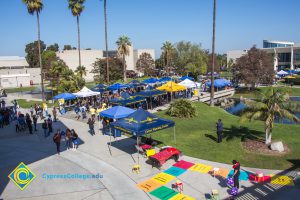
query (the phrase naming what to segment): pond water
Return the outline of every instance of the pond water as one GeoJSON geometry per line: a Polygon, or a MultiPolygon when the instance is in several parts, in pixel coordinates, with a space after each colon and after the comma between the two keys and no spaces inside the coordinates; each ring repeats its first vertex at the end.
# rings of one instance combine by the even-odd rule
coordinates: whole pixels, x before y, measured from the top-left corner
{"type": "MultiPolygon", "coordinates": [[[[239,116],[242,111],[246,108],[246,105],[243,103],[239,101],[236,101],[234,105],[226,109],[225,109],[228,113],[239,116]]],[[[290,124],[299,124],[300,126],[300,123],[293,122],[287,119],[279,119],[274,121],[277,123],[290,124]]],[[[300,102],[300,97],[291,97],[292,102],[293,101],[297,101],[300,102]]],[[[293,113],[299,118],[300,118],[300,113],[293,113]]]]}

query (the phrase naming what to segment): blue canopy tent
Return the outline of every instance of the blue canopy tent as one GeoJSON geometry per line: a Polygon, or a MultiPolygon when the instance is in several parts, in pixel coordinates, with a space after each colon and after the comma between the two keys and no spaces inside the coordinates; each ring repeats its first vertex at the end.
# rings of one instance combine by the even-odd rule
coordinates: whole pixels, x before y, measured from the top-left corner
{"type": "Polygon", "coordinates": [[[141,83],[137,80],[133,80],[129,83],[132,84],[138,84],[141,83]]]}
{"type": "MultiPolygon", "coordinates": [[[[232,85],[230,81],[225,79],[215,79],[214,82],[214,87],[219,88],[223,88],[227,86],[231,86],[232,85]]],[[[211,82],[209,81],[206,83],[208,87],[211,87],[211,82]]]]}
{"type": "Polygon", "coordinates": [[[101,112],[100,111],[100,116],[109,118],[114,119],[118,119],[126,117],[136,111],[134,110],[126,107],[120,106],[117,106],[110,108],[101,112]]]}
{"type": "Polygon", "coordinates": [[[159,81],[158,79],[154,78],[150,78],[148,79],[144,79],[146,80],[142,81],[142,83],[149,84],[153,84],[159,81]]]}
{"type": "Polygon", "coordinates": [[[131,96],[130,98],[126,99],[121,98],[119,99],[114,99],[109,102],[114,106],[119,105],[124,106],[128,106],[134,104],[140,103],[145,101],[147,100],[143,97],[137,96],[131,96]]]}
{"type": "Polygon", "coordinates": [[[161,118],[144,110],[140,108],[138,110],[124,118],[110,124],[114,127],[114,128],[123,132],[133,135],[137,137],[137,144],[138,142],[138,137],[151,133],[168,128],[173,127],[174,127],[174,145],[176,146],[175,122],[167,119],[161,118]]]}
{"type": "Polygon", "coordinates": [[[111,90],[117,90],[122,89],[130,87],[129,86],[125,84],[116,83],[112,85],[111,85],[106,89],[111,90]]]}
{"type": "Polygon", "coordinates": [[[186,79],[190,79],[188,80],[194,81],[194,78],[188,76],[184,76],[180,78],[180,81],[184,81],[186,79]]]}
{"type": "Polygon", "coordinates": [[[62,93],[60,94],[59,94],[53,97],[55,98],[52,99],[57,100],[62,99],[66,100],[70,100],[78,98],[76,96],[70,93],[62,93]]]}
{"type": "Polygon", "coordinates": [[[120,96],[124,99],[128,99],[132,96],[127,92],[123,92],[123,94],[122,92],[120,96]]]}
{"type": "Polygon", "coordinates": [[[94,87],[90,89],[92,90],[92,91],[101,93],[104,92],[107,88],[107,86],[103,84],[99,84],[94,87]]]}
{"type": "Polygon", "coordinates": [[[152,98],[156,96],[162,95],[166,95],[167,93],[168,92],[157,90],[144,90],[140,92],[135,95],[147,98],[151,98],[150,99],[151,110],[153,107],[152,102],[152,98]]]}
{"type": "Polygon", "coordinates": [[[162,83],[165,82],[173,81],[172,80],[172,78],[170,77],[164,77],[158,80],[158,81],[162,83]]]}

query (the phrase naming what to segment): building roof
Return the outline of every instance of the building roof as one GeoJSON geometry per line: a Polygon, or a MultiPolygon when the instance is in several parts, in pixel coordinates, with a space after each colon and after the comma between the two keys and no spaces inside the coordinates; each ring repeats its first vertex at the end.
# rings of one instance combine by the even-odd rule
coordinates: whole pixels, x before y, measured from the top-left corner
{"type": "Polygon", "coordinates": [[[9,75],[0,75],[1,78],[6,78],[19,77],[30,77],[30,74],[11,74],[9,75]]]}
{"type": "Polygon", "coordinates": [[[3,67],[28,67],[29,65],[24,57],[14,56],[0,56],[0,68],[3,67]]]}

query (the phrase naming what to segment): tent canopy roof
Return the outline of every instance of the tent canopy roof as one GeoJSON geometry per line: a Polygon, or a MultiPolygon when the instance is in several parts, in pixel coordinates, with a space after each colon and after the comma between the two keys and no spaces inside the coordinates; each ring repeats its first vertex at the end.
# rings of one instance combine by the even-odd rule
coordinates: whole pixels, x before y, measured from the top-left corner
{"type": "Polygon", "coordinates": [[[111,104],[116,105],[120,105],[124,106],[134,104],[145,101],[147,100],[143,97],[137,96],[131,96],[130,98],[126,99],[121,98],[119,99],[112,99],[110,102],[111,104]]]}
{"type": "Polygon", "coordinates": [[[148,97],[157,96],[159,95],[166,94],[166,92],[158,90],[144,90],[136,94],[138,96],[148,97]]]}
{"type": "Polygon", "coordinates": [[[63,93],[59,94],[53,97],[55,98],[52,99],[57,100],[61,99],[68,100],[74,99],[78,98],[74,95],[70,93],[63,93]]]}
{"type": "Polygon", "coordinates": [[[136,111],[134,110],[126,107],[120,106],[117,106],[110,108],[99,113],[103,117],[105,117],[113,119],[118,119],[126,117],[136,111]]]}
{"type": "Polygon", "coordinates": [[[186,86],[184,87],[191,88],[195,88],[200,86],[200,84],[190,80],[191,79],[185,79],[185,80],[179,83],[179,85],[186,86]]]}
{"type": "Polygon", "coordinates": [[[86,97],[99,95],[99,93],[97,92],[95,92],[91,90],[84,86],[79,92],[76,93],[72,93],[78,97],[86,97]]]}
{"type": "Polygon", "coordinates": [[[118,83],[114,83],[116,84],[111,85],[106,89],[111,90],[117,90],[125,88],[128,88],[129,86],[125,84],[118,83]]]}
{"type": "Polygon", "coordinates": [[[182,91],[187,89],[187,87],[183,86],[180,85],[174,82],[170,81],[165,84],[155,89],[160,90],[164,90],[169,92],[173,92],[182,91]]]}
{"type": "Polygon", "coordinates": [[[141,108],[138,109],[138,110],[124,118],[110,124],[115,127],[114,128],[127,133],[132,134],[138,137],[146,134],[154,132],[171,127],[175,125],[174,121],[168,120],[163,118],[159,118],[159,117],[146,111],[141,108]]]}
{"type": "Polygon", "coordinates": [[[183,81],[187,79],[193,81],[194,81],[194,78],[188,76],[184,76],[179,79],[182,81],[183,81]]]}

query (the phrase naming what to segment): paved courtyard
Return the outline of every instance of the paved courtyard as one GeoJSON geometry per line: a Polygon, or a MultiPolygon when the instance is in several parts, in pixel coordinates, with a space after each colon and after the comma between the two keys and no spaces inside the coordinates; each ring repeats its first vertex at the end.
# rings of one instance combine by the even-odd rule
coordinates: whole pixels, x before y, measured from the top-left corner
{"type": "MultiPolygon", "coordinates": [[[[38,126],[38,131],[34,135],[30,135],[26,132],[19,133],[15,133],[13,125],[0,129],[0,158],[2,162],[0,166],[0,186],[1,198],[6,199],[118,199],[122,200],[131,199],[158,199],[140,189],[135,185],[151,178],[157,174],[169,168],[174,164],[173,160],[168,161],[161,169],[153,168],[146,163],[146,159],[141,156],[139,158],[139,162],[141,166],[141,174],[132,173],[132,167],[137,161],[137,154],[134,147],[135,140],[123,136],[120,138],[112,139],[112,147],[109,148],[110,137],[99,133],[93,136],[89,133],[87,124],[70,118],[59,117],[59,121],[54,124],[54,132],[57,128],[64,129],[67,127],[75,129],[79,136],[80,140],[80,144],[77,151],[66,150],[62,141],[62,153],[57,156],[55,145],[52,140],[53,133],[47,140],[43,136],[41,125],[38,126]],[[13,184],[7,177],[8,175],[20,162],[24,162],[35,173],[36,177],[28,187],[22,191],[13,184]],[[64,174],[68,173],[89,174],[100,174],[104,176],[99,179],[57,179],[47,180],[42,177],[46,174],[64,174]]],[[[212,189],[217,189],[222,199],[228,198],[228,190],[225,179],[218,176],[214,177],[207,173],[203,173],[187,170],[185,173],[176,178],[184,183],[184,194],[197,199],[204,199],[209,196],[212,189]]],[[[297,199],[300,192],[300,188],[293,186],[274,185],[269,183],[259,184],[254,184],[247,181],[241,181],[241,186],[240,193],[237,199],[297,199]]],[[[181,159],[195,163],[200,163],[221,168],[231,169],[230,165],[221,164],[193,158],[184,155],[181,159]]],[[[296,176],[296,172],[292,171],[285,172],[270,170],[260,170],[267,174],[286,174],[292,177],[296,176]]],[[[247,171],[255,172],[259,169],[241,168],[247,171]]],[[[174,179],[165,185],[170,188],[175,181],[174,179]]],[[[100,129],[100,124],[96,126],[100,129]]]]}

